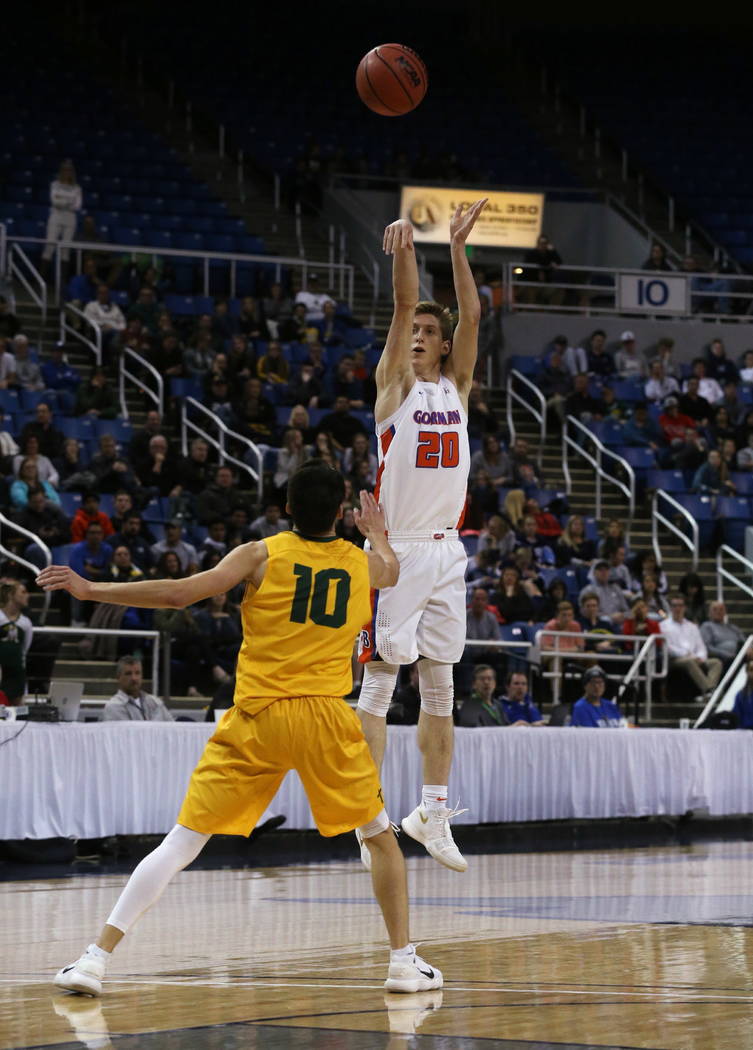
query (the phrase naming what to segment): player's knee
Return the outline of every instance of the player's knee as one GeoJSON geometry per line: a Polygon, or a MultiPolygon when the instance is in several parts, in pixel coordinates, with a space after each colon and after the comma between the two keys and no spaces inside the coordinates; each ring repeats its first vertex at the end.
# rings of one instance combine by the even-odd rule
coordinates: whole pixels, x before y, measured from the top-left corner
{"type": "Polygon", "coordinates": [[[359,830],[364,840],[371,839],[390,829],[390,822],[385,808],[383,808],[377,816],[371,821],[359,827],[359,830]]]}
{"type": "Polygon", "coordinates": [[[357,705],[357,709],[379,717],[386,717],[392,698],[399,668],[400,667],[380,661],[376,661],[366,666],[357,705]]]}
{"type": "Polygon", "coordinates": [[[421,701],[421,709],[428,714],[440,717],[451,717],[453,712],[454,687],[453,682],[453,664],[443,663],[427,658],[420,658],[418,662],[419,686],[421,701]]]}

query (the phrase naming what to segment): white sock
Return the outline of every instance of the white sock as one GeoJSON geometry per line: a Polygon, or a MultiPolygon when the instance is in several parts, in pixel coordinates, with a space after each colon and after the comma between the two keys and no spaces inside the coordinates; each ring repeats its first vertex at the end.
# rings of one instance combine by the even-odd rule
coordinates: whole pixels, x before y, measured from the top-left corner
{"type": "Polygon", "coordinates": [[[102,948],[95,943],[93,943],[87,947],[86,954],[100,958],[105,960],[109,959],[111,953],[102,948]]]}
{"type": "Polygon", "coordinates": [[[445,808],[447,804],[448,793],[448,789],[446,785],[430,785],[424,784],[422,790],[422,804],[427,810],[445,808]]]}
{"type": "Polygon", "coordinates": [[[397,949],[391,949],[390,956],[390,961],[393,962],[404,961],[407,959],[412,959],[415,953],[415,947],[410,942],[407,946],[397,949]]]}

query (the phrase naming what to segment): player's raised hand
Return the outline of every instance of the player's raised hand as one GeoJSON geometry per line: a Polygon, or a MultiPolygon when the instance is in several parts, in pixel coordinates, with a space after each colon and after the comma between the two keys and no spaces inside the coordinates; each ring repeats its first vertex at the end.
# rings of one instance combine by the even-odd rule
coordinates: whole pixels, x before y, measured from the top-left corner
{"type": "Polygon", "coordinates": [[[464,213],[462,204],[457,207],[455,212],[450,221],[450,236],[452,241],[464,243],[471,231],[478,217],[483,210],[488,201],[488,198],[483,198],[473,203],[464,213]]]}
{"type": "Polygon", "coordinates": [[[404,248],[413,249],[413,227],[410,221],[406,219],[399,219],[385,227],[383,242],[383,249],[386,254],[394,254],[397,249],[404,248]]]}
{"type": "Polygon", "coordinates": [[[45,591],[66,590],[77,599],[84,600],[88,599],[90,583],[68,567],[52,565],[44,569],[36,579],[36,583],[45,591]]]}
{"type": "Polygon", "coordinates": [[[354,518],[357,526],[363,535],[368,538],[375,534],[385,535],[386,527],[384,513],[381,507],[374,498],[372,494],[365,490],[361,490],[360,497],[361,510],[354,510],[354,518]]]}

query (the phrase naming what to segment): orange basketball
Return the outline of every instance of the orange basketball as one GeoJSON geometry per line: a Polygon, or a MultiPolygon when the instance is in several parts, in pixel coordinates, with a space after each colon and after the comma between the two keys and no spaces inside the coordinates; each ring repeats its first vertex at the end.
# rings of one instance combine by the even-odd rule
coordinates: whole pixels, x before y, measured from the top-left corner
{"type": "Polygon", "coordinates": [[[394,116],[406,114],[415,108],[425,96],[428,84],[428,77],[425,65],[417,53],[404,45],[389,43],[374,48],[361,59],[356,72],[356,89],[361,100],[375,113],[386,116],[394,116]]]}

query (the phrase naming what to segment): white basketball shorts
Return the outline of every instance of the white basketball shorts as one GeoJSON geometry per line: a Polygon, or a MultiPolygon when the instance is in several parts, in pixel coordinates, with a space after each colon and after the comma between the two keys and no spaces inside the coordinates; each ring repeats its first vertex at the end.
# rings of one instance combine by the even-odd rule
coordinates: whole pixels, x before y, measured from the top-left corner
{"type": "Polygon", "coordinates": [[[421,534],[421,538],[400,539],[411,534],[389,533],[390,543],[400,562],[400,577],[396,586],[372,592],[372,619],[361,632],[359,643],[359,659],[363,664],[378,658],[389,664],[411,664],[421,656],[445,663],[456,663],[462,655],[466,637],[466,598],[465,575],[467,560],[465,548],[453,529],[444,532],[421,534]]]}

